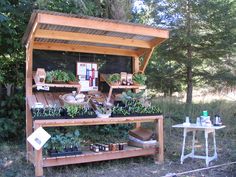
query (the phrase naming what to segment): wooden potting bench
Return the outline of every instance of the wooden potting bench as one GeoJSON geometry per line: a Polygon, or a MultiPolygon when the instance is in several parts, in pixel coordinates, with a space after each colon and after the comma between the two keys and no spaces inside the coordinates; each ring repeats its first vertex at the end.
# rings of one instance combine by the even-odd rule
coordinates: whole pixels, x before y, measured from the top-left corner
{"type": "MultiPolygon", "coordinates": [[[[99,54],[125,56],[129,56],[132,61],[132,72],[144,72],[147,66],[149,60],[155,47],[159,45],[169,37],[169,31],[167,30],[141,25],[128,23],[112,20],[98,18],[85,16],[68,14],[46,11],[34,11],[31,16],[29,23],[22,41],[26,48],[26,136],[28,137],[33,131],[39,127],[80,126],[115,124],[135,123],[138,128],[142,122],[153,122],[155,126],[157,135],[158,147],[152,148],[144,148],[128,147],[122,151],[101,152],[97,153],[86,151],[81,155],[58,157],[43,157],[42,153],[42,149],[36,151],[27,141],[27,159],[35,165],[35,176],[43,176],[43,167],[90,162],[96,161],[125,158],[138,156],[151,155],[156,156],[155,161],[160,163],[164,161],[163,122],[163,116],[123,117],[112,118],[76,119],[33,120],[30,109],[37,102],[43,103],[44,105],[55,104],[59,106],[62,104],[59,98],[60,93],[40,92],[33,92],[33,88],[40,85],[33,85],[33,54],[33,50],[43,50],[60,51],[75,52],[99,54]],[[141,63],[139,58],[143,56],[143,60],[141,63]]],[[[78,85],[65,85],[50,84],[46,87],[73,87],[80,89],[78,85]]],[[[136,85],[135,88],[129,86],[129,89],[140,89],[136,85]]]]}

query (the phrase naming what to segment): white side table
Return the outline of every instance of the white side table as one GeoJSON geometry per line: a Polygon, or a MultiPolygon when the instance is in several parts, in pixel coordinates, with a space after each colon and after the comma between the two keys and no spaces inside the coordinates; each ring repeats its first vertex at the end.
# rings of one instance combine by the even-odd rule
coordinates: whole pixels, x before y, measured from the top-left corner
{"type": "Polygon", "coordinates": [[[215,130],[225,128],[225,125],[219,126],[200,126],[196,124],[185,125],[183,124],[176,124],[178,125],[174,125],[171,127],[178,128],[182,128],[184,129],[183,136],[183,141],[181,159],[181,164],[183,164],[183,162],[187,157],[203,159],[206,161],[206,166],[208,167],[210,161],[217,159],[217,150],[215,136],[215,130]],[[204,131],[205,139],[205,156],[195,155],[195,147],[194,149],[195,143],[195,139],[196,131],[204,131]],[[185,155],[185,145],[186,137],[188,132],[192,132],[193,133],[192,142],[192,149],[191,153],[185,155]],[[214,154],[213,156],[209,156],[208,151],[208,134],[210,134],[211,132],[213,136],[214,148],[214,154]]]}

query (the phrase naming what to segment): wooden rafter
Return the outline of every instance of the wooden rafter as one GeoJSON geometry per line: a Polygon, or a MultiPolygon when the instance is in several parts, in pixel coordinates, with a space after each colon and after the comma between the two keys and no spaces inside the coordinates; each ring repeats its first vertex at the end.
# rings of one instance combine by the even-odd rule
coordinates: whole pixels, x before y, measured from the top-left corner
{"type": "Polygon", "coordinates": [[[164,38],[168,38],[169,36],[169,31],[160,29],[142,26],[122,23],[118,23],[109,21],[100,21],[93,19],[78,18],[72,17],[62,16],[58,16],[47,14],[38,14],[39,16],[39,22],[43,24],[61,25],[66,26],[95,29],[97,30],[110,31],[122,33],[135,34],[140,35],[157,37],[164,38]]]}
{"type": "Polygon", "coordinates": [[[109,36],[99,35],[89,34],[74,32],[55,31],[51,30],[46,30],[40,29],[35,33],[35,37],[40,38],[54,39],[65,40],[79,41],[86,42],[96,43],[107,44],[116,45],[127,46],[145,48],[150,48],[152,47],[150,43],[147,41],[131,39],[118,37],[109,36]]]}
{"type": "Polygon", "coordinates": [[[87,46],[75,44],[74,44],[53,43],[35,42],[34,42],[34,46],[33,47],[34,49],[45,50],[65,51],[72,52],[92,53],[101,54],[113,55],[126,56],[131,56],[136,57],[138,56],[135,50],[120,49],[108,47],[91,46],[87,46]]]}

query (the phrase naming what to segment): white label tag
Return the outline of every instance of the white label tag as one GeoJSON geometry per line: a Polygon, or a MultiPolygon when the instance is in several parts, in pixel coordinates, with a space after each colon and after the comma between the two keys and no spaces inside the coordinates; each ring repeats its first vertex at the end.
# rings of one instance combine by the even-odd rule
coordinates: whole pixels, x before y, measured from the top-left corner
{"type": "Polygon", "coordinates": [[[32,133],[27,139],[28,142],[37,150],[41,149],[44,144],[50,139],[51,135],[46,132],[42,127],[40,127],[32,133]]]}
{"type": "Polygon", "coordinates": [[[49,91],[51,89],[47,86],[37,86],[37,90],[42,90],[49,91]]]}

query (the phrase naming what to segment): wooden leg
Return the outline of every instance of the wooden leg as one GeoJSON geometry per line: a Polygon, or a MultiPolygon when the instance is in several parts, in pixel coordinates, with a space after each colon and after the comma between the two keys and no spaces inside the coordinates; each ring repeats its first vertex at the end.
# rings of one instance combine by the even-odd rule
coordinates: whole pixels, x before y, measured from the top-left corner
{"type": "MultiPolygon", "coordinates": [[[[40,150],[36,150],[34,151],[35,155],[35,164],[34,162],[35,170],[35,176],[38,177],[42,177],[43,175],[43,160],[42,151],[42,147],[40,150]]],[[[40,127],[36,125],[35,126],[35,130],[40,127]]]]}
{"type": "Polygon", "coordinates": [[[137,122],[136,124],[136,128],[140,128],[141,126],[141,122],[137,122]]]}
{"type": "Polygon", "coordinates": [[[158,136],[157,140],[159,144],[159,148],[158,163],[163,163],[164,161],[164,144],[163,129],[163,117],[162,117],[160,118],[159,118],[157,123],[156,124],[156,132],[158,136]]]}
{"type": "Polygon", "coordinates": [[[107,102],[109,102],[112,94],[112,90],[113,90],[110,86],[109,94],[108,95],[107,102]]]}
{"type": "MultiPolygon", "coordinates": [[[[26,102],[26,139],[28,138],[28,136],[32,134],[33,127],[32,126],[32,118],[31,114],[27,101],[26,102]]],[[[26,155],[27,160],[29,160],[29,156],[30,152],[32,155],[33,151],[33,148],[27,140],[26,140],[26,152],[27,150],[26,155]]]]}

